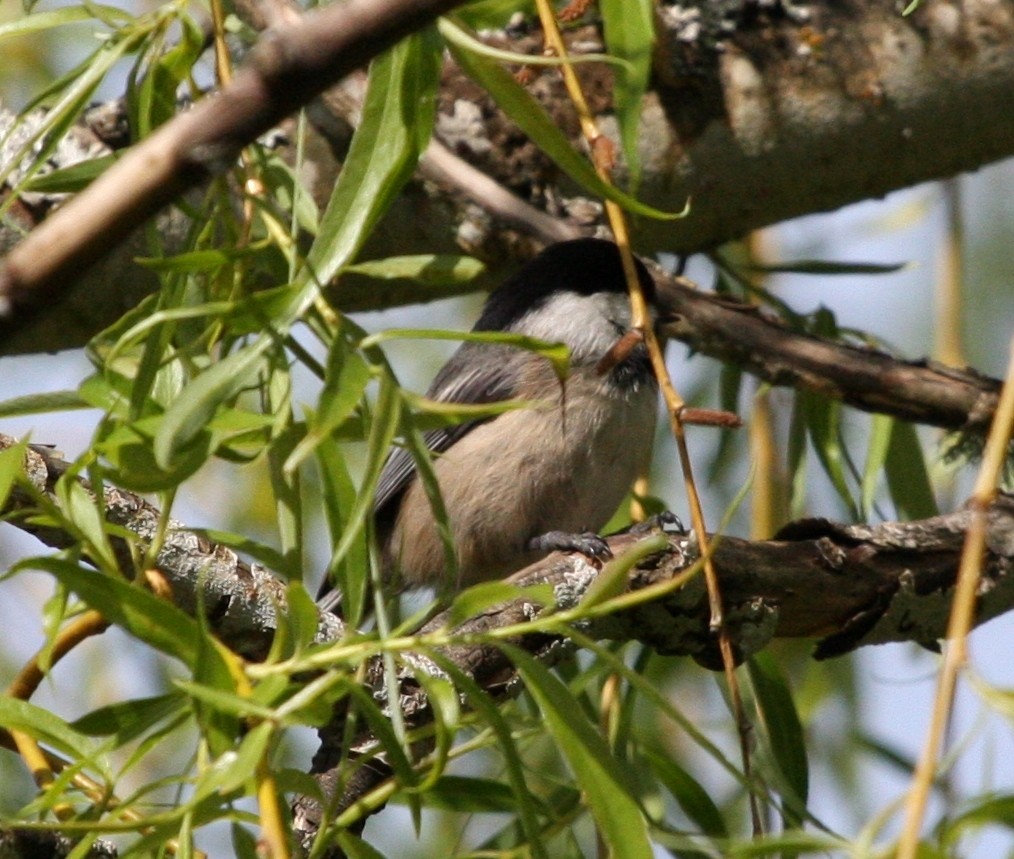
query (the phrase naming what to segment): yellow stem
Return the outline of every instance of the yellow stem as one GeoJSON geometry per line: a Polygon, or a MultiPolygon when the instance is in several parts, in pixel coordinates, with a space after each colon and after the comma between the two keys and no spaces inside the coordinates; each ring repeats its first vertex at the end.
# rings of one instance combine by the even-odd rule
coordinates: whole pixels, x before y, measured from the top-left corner
{"type": "MultiPolygon", "coordinates": [[[[749,742],[747,726],[749,722],[742,704],[731,645],[724,625],[723,610],[719,584],[708,547],[709,542],[702,507],[694,478],[681,415],[684,403],[671,381],[661,348],[656,337],[634,263],[625,216],[619,205],[610,200],[605,200],[605,210],[619,250],[630,293],[632,326],[643,334],[653,368],[666,404],[672,432],[675,439],[685,485],[692,526],[703,560],[703,568],[708,591],[712,630],[717,633],[724,671],[738,728],[745,775],[750,776],[749,742]]],[[[559,67],[569,96],[578,114],[581,128],[589,147],[596,172],[607,183],[612,183],[610,166],[603,154],[602,137],[584,96],[572,64],[565,62],[559,67]]],[[[549,0],[535,0],[548,47],[562,60],[567,59],[567,50],[549,0]]],[[[755,835],[761,832],[760,817],[754,798],[751,794],[751,808],[755,835]]]]}
{"type": "Polygon", "coordinates": [[[967,638],[973,626],[976,598],[987,534],[988,511],[994,497],[1014,428],[1014,339],[1012,339],[1010,361],[1004,385],[990,431],[970,504],[970,520],[960,561],[953,603],[946,634],[948,643],[940,673],[929,730],[913,776],[912,786],[906,802],[905,819],[897,855],[898,859],[917,859],[919,836],[936,769],[939,753],[952,710],[958,674],[968,661],[967,638]]]}

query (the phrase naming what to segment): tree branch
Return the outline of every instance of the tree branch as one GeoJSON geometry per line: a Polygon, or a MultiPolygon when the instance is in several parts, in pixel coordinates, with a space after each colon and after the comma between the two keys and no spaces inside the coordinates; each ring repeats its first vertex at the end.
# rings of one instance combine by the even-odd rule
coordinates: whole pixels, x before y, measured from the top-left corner
{"type": "Polygon", "coordinates": [[[329,86],[414,31],[425,26],[464,0],[346,0],[308,13],[300,22],[265,34],[229,86],[170,121],[124,155],[85,190],[66,203],[7,255],[0,270],[0,316],[24,312],[72,282],[82,268],[90,265],[142,223],[196,184],[231,167],[242,148],[329,86]]]}
{"type": "MultiPolygon", "coordinates": [[[[793,523],[770,541],[748,541],[723,535],[714,539],[714,564],[721,581],[729,630],[740,659],[760,650],[774,637],[820,638],[815,655],[819,658],[838,655],[862,646],[892,641],[914,641],[930,645],[944,635],[957,566],[970,513],[961,511],[916,522],[844,526],[817,519],[793,523]]],[[[267,653],[276,625],[276,610],[284,610],[284,586],[261,567],[241,562],[230,549],[211,544],[175,523],[156,562],[180,606],[192,613],[203,600],[212,630],[229,646],[254,659],[267,653]]],[[[629,593],[659,588],[650,598],[612,613],[583,617],[572,625],[589,637],[640,641],[666,654],[687,655],[706,665],[718,665],[705,586],[698,575],[675,590],[670,584],[698,560],[692,536],[669,534],[667,549],[640,562],[629,575],[629,593]]],[[[437,618],[420,631],[420,652],[401,661],[398,698],[409,727],[422,727],[431,717],[428,701],[414,672],[455,668],[497,698],[517,689],[517,676],[506,654],[497,644],[505,630],[538,615],[537,605],[523,597],[488,609],[453,630],[458,644],[437,646],[426,642],[448,624],[446,615],[437,618]]],[[[377,755],[377,738],[367,730],[358,734],[349,748],[341,748],[348,715],[342,712],[321,732],[323,743],[314,765],[331,813],[344,811],[391,774],[377,755]],[[343,770],[334,769],[339,758],[347,760],[343,770]]],[[[988,535],[976,622],[983,623],[1014,607],[1014,496],[1000,496],[989,509],[988,535]]],[[[519,587],[546,583],[553,589],[556,615],[577,607],[601,572],[580,556],[555,553],[511,578],[519,587]]],[[[158,511],[132,494],[107,487],[105,501],[108,521],[132,532],[142,546],[153,537],[158,511]]],[[[33,525],[26,515],[34,506],[33,492],[15,489],[1,513],[14,525],[35,534],[49,546],[66,547],[75,542],[70,534],[33,525]]],[[[24,479],[55,503],[52,487],[65,471],[65,464],[44,450],[31,449],[26,453],[24,479]]],[[[544,658],[557,658],[567,642],[563,630],[543,629],[505,639],[544,658]]],[[[324,812],[314,800],[303,798],[297,804],[296,825],[305,843],[312,838],[324,812]]],[[[387,699],[380,659],[366,666],[366,681],[377,701],[387,699]]],[[[317,639],[323,642],[341,635],[340,621],[326,613],[320,619],[317,639]]],[[[610,546],[618,556],[642,538],[639,534],[610,537],[610,546]]],[[[132,559],[119,543],[125,572],[133,573],[132,559]]],[[[16,443],[0,435],[0,451],[16,443]]]]}
{"type": "Polygon", "coordinates": [[[887,414],[904,420],[970,433],[981,438],[988,428],[998,401],[1001,382],[968,369],[960,370],[929,361],[904,361],[882,352],[801,332],[761,311],[757,306],[696,290],[689,281],[656,273],[656,286],[672,314],[663,324],[666,335],[684,342],[693,350],[736,366],[774,385],[814,391],[866,411],[887,414]]]}
{"type": "MultiPolygon", "coordinates": [[[[642,198],[663,208],[678,209],[691,197],[692,214],[676,223],[641,222],[637,237],[639,251],[698,252],[767,224],[877,196],[908,185],[973,169],[1014,153],[1014,112],[1003,109],[1014,82],[1014,13],[1005,4],[970,0],[959,7],[924,4],[904,19],[878,0],[853,0],[849,3],[741,4],[684,3],[660,5],[654,87],[644,99],[641,124],[642,198]]],[[[80,297],[66,313],[55,302],[45,304],[46,325],[0,324],[1,352],[77,347],[152,286],[151,276],[132,263],[138,249],[118,253],[98,279],[87,275],[83,262],[121,241],[108,223],[131,228],[178,194],[178,184],[228,167],[237,149],[326,85],[324,50],[315,37],[332,38],[313,16],[296,38],[265,36],[267,45],[299,44],[295,59],[309,64],[260,76],[257,60],[237,78],[237,87],[182,115],[132,152],[129,164],[145,173],[143,184],[117,173],[75,198],[75,217],[61,216],[62,230],[36,225],[25,250],[14,250],[6,288],[26,297],[54,273],[69,273],[80,297]]],[[[519,198],[557,218],[566,230],[594,227],[595,201],[586,201],[472,83],[448,69],[442,89],[436,136],[447,149],[519,198]],[[464,107],[476,114],[473,122],[463,122],[464,107]]],[[[464,244],[492,265],[488,282],[500,281],[511,261],[511,231],[496,213],[484,225],[457,191],[419,181],[406,189],[370,243],[371,255],[452,251],[464,244]]],[[[582,64],[578,69],[592,93],[605,132],[615,140],[610,69],[582,64]]],[[[576,131],[571,109],[554,75],[543,74],[531,88],[562,127],[576,131]]],[[[511,32],[496,36],[497,43],[520,51],[541,49],[539,37],[511,32]]],[[[348,24],[336,38],[357,36],[343,17],[347,8],[397,5],[361,1],[334,5],[328,13],[348,24]]],[[[599,49],[595,27],[576,29],[579,52],[599,49]]],[[[18,235],[0,224],[0,248],[12,247],[18,235]]],[[[454,5],[446,1],[402,5],[439,11],[454,5]]],[[[320,188],[333,186],[333,164],[321,170],[320,188]]],[[[370,50],[373,23],[357,18],[370,50]]],[[[342,55],[335,63],[360,62],[364,55],[342,55]]],[[[390,300],[412,300],[404,289],[390,300]]],[[[274,55],[268,46],[254,56],[274,55]]]]}

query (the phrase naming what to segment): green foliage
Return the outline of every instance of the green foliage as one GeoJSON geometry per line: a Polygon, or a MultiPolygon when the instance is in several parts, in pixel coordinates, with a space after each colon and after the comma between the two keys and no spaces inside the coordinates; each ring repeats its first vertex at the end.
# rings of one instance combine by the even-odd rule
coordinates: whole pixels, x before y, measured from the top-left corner
{"type": "MultiPolygon", "coordinates": [[[[461,637],[445,629],[422,636],[371,602],[371,497],[392,444],[411,450],[436,511],[443,509],[422,432],[531,405],[518,401],[472,406],[437,404],[401,386],[384,352],[394,341],[481,340],[532,350],[565,379],[569,356],[560,345],[507,335],[393,327],[370,335],[328,303],[345,275],[416,281],[422,290],[458,287],[479,275],[482,265],[466,256],[359,258],[429,142],[444,47],[541,149],[591,195],[615,200],[636,216],[673,217],[636,201],[637,130],[654,35],[652,3],[602,0],[601,11],[625,156],[633,180],[627,192],[608,188],[526,89],[501,65],[503,53],[474,49],[467,28],[494,26],[527,3],[490,0],[463,8],[460,19],[411,37],[372,62],[361,120],[328,205],[319,212],[295,165],[254,143],[234,171],[182,206],[193,218],[185,247],[168,254],[153,230],[143,265],[158,275],[161,288],[88,344],[91,373],[76,389],[0,401],[0,418],[93,408],[102,413],[91,444],[56,487],[57,504],[40,498],[31,524],[71,534],[74,544],[56,554],[22,560],[7,575],[41,571],[58,587],[45,609],[40,664],[48,668],[61,632],[87,608],[110,620],[144,655],[152,687],[100,705],[67,720],[40,705],[0,696],[0,726],[27,735],[69,759],[67,768],[3,822],[41,818],[92,839],[103,833],[123,834],[121,855],[151,855],[175,838],[184,856],[214,823],[228,822],[234,855],[257,856],[267,773],[286,797],[314,789],[289,751],[294,738],[344,712],[347,746],[361,725],[375,736],[375,748],[341,761],[340,780],[382,755],[393,778],[335,818],[322,836],[355,857],[384,856],[361,820],[389,800],[409,807],[415,827],[389,855],[405,855],[415,835],[431,856],[590,856],[650,856],[887,855],[868,830],[855,835],[829,832],[809,779],[819,765],[834,767],[840,786],[858,793],[851,767],[859,749],[901,766],[911,764],[874,739],[857,735],[812,742],[828,712],[859,713],[852,665],[813,666],[791,654],[761,654],[739,670],[756,726],[757,753],[750,779],[730,751],[736,743],[733,721],[704,669],[638,651],[587,641],[568,619],[552,618],[527,632],[567,634],[583,654],[550,670],[517,648],[520,634],[461,637]],[[181,496],[227,485],[234,490],[214,526],[191,531],[260,563],[286,579],[286,605],[266,660],[250,664],[213,637],[207,619],[225,608],[207,604],[195,615],[149,591],[143,574],[156,567],[181,496]],[[440,647],[465,644],[507,649],[524,681],[517,701],[496,698],[449,661],[440,647]],[[148,543],[106,522],[100,492],[105,485],[153,494],[164,517],[148,543]],[[322,646],[310,590],[322,572],[342,591],[345,618],[354,626],[375,610],[379,629],[322,646]],[[400,713],[392,675],[413,671],[429,696],[434,721],[413,733],[400,713]],[[377,657],[389,668],[385,698],[362,687],[364,668],[377,657]],[[752,840],[746,817],[751,795],[775,831],[752,840]],[[249,177],[260,180],[264,194],[234,205],[249,177]]],[[[204,97],[194,82],[204,36],[180,2],[139,15],[92,4],[30,14],[0,26],[0,41],[88,23],[102,37],[89,56],[33,99],[50,110],[25,145],[17,189],[74,192],[109,166],[106,158],[46,174],[45,159],[110,73],[125,70],[132,134],[144,138],[178,112],[178,96],[204,97]]],[[[813,512],[814,476],[826,482],[845,516],[868,519],[889,503],[901,517],[929,516],[936,512],[935,468],[914,428],[889,419],[863,416],[814,393],[794,394],[781,445],[786,494],[795,513],[813,512]]],[[[851,342],[862,339],[823,309],[798,311],[749,279],[758,272],[885,275],[898,266],[814,261],[755,266],[723,260],[721,289],[756,301],[798,330],[851,342]]],[[[925,855],[956,855],[968,834],[990,825],[1011,826],[1011,795],[991,792],[970,799],[939,821],[925,855]]],[[[575,614],[607,611],[632,562],[660,545],[646,542],[615,561],[575,614]]],[[[460,622],[520,593],[516,586],[496,581],[454,595],[450,618],[460,622]]],[[[114,647],[103,641],[93,686],[118,690],[128,680],[114,647]]],[[[709,464],[717,480],[741,480],[730,464],[746,458],[742,441],[729,434],[709,464]]],[[[741,371],[727,366],[712,386],[732,411],[751,393],[741,371]]],[[[0,500],[15,488],[24,445],[0,454],[0,500]]],[[[1010,716],[1011,694],[991,690],[990,705],[1010,716]]],[[[524,592],[533,605],[553,606],[547,587],[524,592]]]]}

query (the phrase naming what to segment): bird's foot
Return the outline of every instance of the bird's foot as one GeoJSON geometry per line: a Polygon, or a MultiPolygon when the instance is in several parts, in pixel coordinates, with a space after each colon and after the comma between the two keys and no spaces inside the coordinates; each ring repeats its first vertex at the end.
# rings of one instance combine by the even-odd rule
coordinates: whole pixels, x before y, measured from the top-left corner
{"type": "Polygon", "coordinates": [[[613,556],[605,540],[593,532],[573,533],[562,531],[551,531],[529,540],[528,546],[529,550],[547,553],[555,551],[570,552],[578,552],[593,560],[603,562],[607,561],[613,556]]]}

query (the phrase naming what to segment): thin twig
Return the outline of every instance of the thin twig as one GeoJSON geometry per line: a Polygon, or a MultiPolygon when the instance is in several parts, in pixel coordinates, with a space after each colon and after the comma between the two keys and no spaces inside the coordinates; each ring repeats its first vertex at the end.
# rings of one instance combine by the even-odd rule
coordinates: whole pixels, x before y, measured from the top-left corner
{"type": "MultiPolygon", "coordinates": [[[[693,528],[703,560],[703,568],[708,590],[712,629],[717,635],[724,670],[738,732],[745,776],[749,779],[751,771],[749,736],[752,730],[742,701],[731,643],[723,618],[723,609],[719,583],[712,561],[703,510],[695,482],[681,415],[685,404],[672,383],[636,271],[624,212],[614,201],[605,200],[607,216],[619,249],[631,299],[632,327],[643,334],[653,368],[667,406],[671,430],[677,446],[693,528]]],[[[612,183],[612,145],[599,131],[572,65],[564,62],[560,68],[568,93],[577,112],[582,131],[588,143],[596,172],[606,183],[612,183]]],[[[567,50],[549,0],[536,0],[537,9],[548,46],[559,58],[567,58],[567,50]]],[[[763,831],[757,800],[751,793],[750,802],[754,833],[759,834],[763,831]]]]}
{"type": "Polygon", "coordinates": [[[1014,338],[1012,338],[1009,367],[970,503],[971,516],[962,553],[947,634],[948,644],[940,672],[930,727],[914,773],[912,787],[906,803],[905,821],[897,855],[898,859],[916,859],[922,822],[935,773],[939,751],[952,711],[958,674],[968,661],[967,639],[974,623],[977,593],[986,543],[987,513],[997,493],[997,486],[1014,428],[1014,338]]]}

